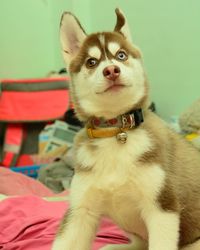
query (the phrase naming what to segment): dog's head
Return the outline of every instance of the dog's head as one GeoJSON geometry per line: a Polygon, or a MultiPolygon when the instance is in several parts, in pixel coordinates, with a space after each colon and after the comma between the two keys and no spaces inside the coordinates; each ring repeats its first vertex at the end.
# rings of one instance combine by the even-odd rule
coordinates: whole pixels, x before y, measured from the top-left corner
{"type": "Polygon", "coordinates": [[[116,9],[117,20],[115,28],[113,32],[104,32],[87,35],[84,31],[78,20],[72,14],[67,12],[63,14],[61,21],[61,26],[60,31],[63,54],[67,67],[71,77],[71,93],[72,97],[78,117],[83,121],[87,120],[90,116],[102,117],[106,119],[110,119],[133,109],[142,108],[147,104],[148,89],[146,77],[144,71],[139,49],[132,44],[131,38],[126,19],[120,10],[116,9]]]}

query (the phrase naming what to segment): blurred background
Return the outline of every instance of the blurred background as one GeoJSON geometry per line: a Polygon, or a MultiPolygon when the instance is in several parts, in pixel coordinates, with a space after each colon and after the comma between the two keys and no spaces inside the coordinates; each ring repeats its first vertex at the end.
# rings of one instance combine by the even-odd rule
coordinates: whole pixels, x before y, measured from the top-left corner
{"type": "Polygon", "coordinates": [[[148,1],[144,0],[0,0],[0,78],[30,78],[45,77],[51,70],[58,71],[65,66],[60,52],[59,33],[59,22],[63,11],[71,11],[78,17],[87,33],[98,31],[112,30],[115,24],[115,16],[114,9],[119,6],[123,11],[126,14],[135,44],[141,48],[143,54],[145,66],[151,86],[151,92],[152,100],[155,102],[158,114],[167,121],[177,116],[182,112],[195,100],[199,98],[200,94],[200,0],[169,0],[167,1],[155,0],[148,1]]]}

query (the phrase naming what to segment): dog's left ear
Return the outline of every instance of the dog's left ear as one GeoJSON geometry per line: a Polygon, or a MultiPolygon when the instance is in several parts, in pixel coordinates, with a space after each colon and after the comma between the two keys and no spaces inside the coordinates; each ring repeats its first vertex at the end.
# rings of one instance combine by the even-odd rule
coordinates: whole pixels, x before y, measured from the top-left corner
{"type": "Polygon", "coordinates": [[[63,53],[64,59],[68,67],[72,59],[76,54],[81,46],[87,35],[86,34],[80,23],[76,17],[71,13],[69,12],[64,12],[62,16],[60,26],[60,37],[63,53]]]}
{"type": "Polygon", "coordinates": [[[115,26],[114,31],[122,33],[129,42],[133,42],[132,41],[130,30],[125,16],[122,11],[118,8],[116,8],[115,11],[117,17],[117,21],[115,26]]]}

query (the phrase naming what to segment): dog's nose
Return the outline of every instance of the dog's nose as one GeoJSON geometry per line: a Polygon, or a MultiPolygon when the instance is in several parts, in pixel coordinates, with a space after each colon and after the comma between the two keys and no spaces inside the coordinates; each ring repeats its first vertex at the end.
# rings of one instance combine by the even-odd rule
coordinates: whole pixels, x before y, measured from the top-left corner
{"type": "Polygon", "coordinates": [[[117,79],[119,77],[120,73],[120,68],[118,66],[114,65],[109,65],[111,66],[106,66],[108,67],[104,68],[103,73],[103,75],[108,79],[113,81],[117,79]]]}

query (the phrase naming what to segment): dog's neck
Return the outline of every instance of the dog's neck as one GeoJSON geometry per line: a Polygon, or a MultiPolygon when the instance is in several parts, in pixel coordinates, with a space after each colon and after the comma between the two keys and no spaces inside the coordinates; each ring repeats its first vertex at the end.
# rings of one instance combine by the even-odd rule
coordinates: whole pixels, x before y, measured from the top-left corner
{"type": "Polygon", "coordinates": [[[88,120],[87,125],[87,129],[88,137],[91,138],[100,138],[111,137],[116,136],[119,141],[125,144],[127,137],[126,131],[133,129],[138,126],[144,121],[142,109],[135,109],[137,110],[132,110],[129,112],[108,120],[106,120],[102,118],[92,117],[88,120]]]}

